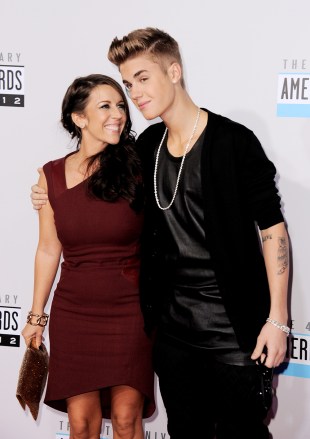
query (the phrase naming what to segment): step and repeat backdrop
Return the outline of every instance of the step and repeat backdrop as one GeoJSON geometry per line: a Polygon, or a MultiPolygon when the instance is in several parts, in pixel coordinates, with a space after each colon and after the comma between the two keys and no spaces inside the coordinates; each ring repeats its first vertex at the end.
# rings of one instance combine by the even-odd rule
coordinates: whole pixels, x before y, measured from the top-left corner
{"type": "MultiPolygon", "coordinates": [[[[292,335],[288,340],[286,361],[274,378],[275,396],[269,423],[273,439],[308,439],[310,432],[310,274],[309,265],[310,231],[310,73],[309,26],[310,4],[308,0],[263,0],[256,2],[241,0],[216,2],[209,0],[162,0],[152,1],[138,0],[111,2],[99,0],[27,0],[1,1],[0,14],[0,144],[1,152],[0,197],[1,202],[0,257],[0,439],[65,439],[69,437],[68,416],[42,405],[36,423],[28,411],[23,411],[15,396],[18,374],[25,347],[21,334],[31,302],[33,283],[33,263],[38,237],[38,214],[30,207],[30,186],[38,180],[37,168],[48,161],[65,155],[75,147],[59,125],[60,107],[64,92],[75,77],[92,73],[104,73],[120,81],[119,71],[106,58],[108,47],[115,36],[121,37],[136,28],[151,26],[161,28],[174,36],[181,46],[187,88],[197,104],[247,125],[260,139],[267,154],[277,167],[278,186],[283,199],[283,210],[288,226],[292,249],[292,275],[290,293],[290,318],[292,322],[292,335]]],[[[156,382],[157,410],[154,416],[145,422],[145,439],[168,439],[165,412],[156,382]]],[[[135,131],[139,134],[148,124],[131,105],[135,131]]],[[[113,439],[111,424],[107,422],[102,425],[102,439],[113,439]]],[[[192,439],[190,423],[186,433],[192,439]]]]}

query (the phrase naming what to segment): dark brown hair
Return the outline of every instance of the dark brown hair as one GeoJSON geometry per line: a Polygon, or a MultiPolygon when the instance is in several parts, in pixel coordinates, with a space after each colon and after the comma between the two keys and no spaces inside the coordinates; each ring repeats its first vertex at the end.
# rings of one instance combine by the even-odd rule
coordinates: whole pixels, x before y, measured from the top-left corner
{"type": "Polygon", "coordinates": [[[121,137],[123,139],[130,136],[131,127],[132,125],[129,112],[129,108],[127,99],[123,90],[119,83],[112,78],[108,76],[100,74],[91,74],[91,75],[76,78],[68,88],[62,102],[62,110],[61,121],[63,126],[70,134],[72,138],[77,138],[78,144],[81,142],[81,129],[72,121],[72,113],[80,113],[82,114],[86,107],[91,93],[93,89],[100,85],[106,85],[110,86],[120,94],[125,105],[125,111],[127,120],[121,137]]]}
{"type": "Polygon", "coordinates": [[[99,74],[91,74],[91,75],[76,78],[68,88],[64,97],[62,104],[61,122],[63,126],[70,134],[72,139],[77,138],[77,151],[79,148],[82,137],[81,129],[72,121],[72,113],[78,113],[82,114],[86,107],[91,93],[95,88],[101,85],[106,85],[110,86],[118,92],[122,98],[125,106],[126,122],[118,144],[113,146],[109,144],[101,151],[88,159],[88,171],[95,169],[88,179],[88,185],[89,193],[98,198],[108,201],[114,201],[121,197],[128,200],[130,204],[135,210],[139,210],[142,206],[142,177],[141,164],[135,146],[135,138],[134,134],[131,130],[132,124],[130,116],[128,102],[121,86],[113,78],[99,74]]]}

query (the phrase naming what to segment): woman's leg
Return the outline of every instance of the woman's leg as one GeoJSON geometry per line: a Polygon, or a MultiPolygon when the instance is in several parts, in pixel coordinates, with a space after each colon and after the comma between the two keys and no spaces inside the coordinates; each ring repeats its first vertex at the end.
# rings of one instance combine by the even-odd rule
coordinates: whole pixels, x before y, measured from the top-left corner
{"type": "Polygon", "coordinates": [[[142,416],[144,401],[144,396],[138,391],[131,387],[122,385],[120,386],[111,387],[111,418],[113,430],[113,439],[143,439],[142,416]]]}
{"type": "Polygon", "coordinates": [[[67,405],[70,428],[70,439],[99,439],[101,430],[102,420],[100,397],[99,391],[94,391],[72,397],[67,399],[67,405]]]}

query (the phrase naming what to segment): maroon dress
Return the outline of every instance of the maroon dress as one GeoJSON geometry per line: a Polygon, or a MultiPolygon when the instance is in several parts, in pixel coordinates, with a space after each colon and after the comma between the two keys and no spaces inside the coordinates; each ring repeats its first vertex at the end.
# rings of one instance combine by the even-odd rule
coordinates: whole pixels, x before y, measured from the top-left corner
{"type": "Polygon", "coordinates": [[[108,202],[91,197],[87,192],[87,180],[69,189],[65,185],[65,157],[45,164],[44,170],[47,181],[49,200],[53,209],[57,234],[63,248],[63,259],[60,277],[52,302],[49,325],[50,345],[50,361],[48,382],[44,403],[55,409],[66,412],[66,398],[100,389],[103,418],[111,418],[110,387],[120,385],[127,385],[139,390],[145,397],[144,417],[149,417],[155,410],[153,381],[154,377],[151,362],[152,343],[143,331],[143,319],[140,308],[138,286],[139,258],[139,241],[143,219],[143,213],[138,214],[133,211],[126,200],[120,199],[115,202],[108,202]]]}

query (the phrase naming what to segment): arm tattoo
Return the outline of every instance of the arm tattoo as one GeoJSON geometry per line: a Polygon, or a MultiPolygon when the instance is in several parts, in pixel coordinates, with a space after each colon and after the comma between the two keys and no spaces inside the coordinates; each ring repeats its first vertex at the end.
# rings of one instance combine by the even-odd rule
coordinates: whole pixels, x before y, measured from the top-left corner
{"type": "Polygon", "coordinates": [[[278,248],[278,254],[277,258],[278,264],[278,270],[277,274],[279,275],[283,274],[286,270],[288,266],[288,251],[286,239],[285,237],[279,237],[278,240],[279,247],[278,248]]]}
{"type": "Polygon", "coordinates": [[[270,239],[271,240],[272,239],[272,235],[270,234],[266,235],[262,237],[262,242],[264,242],[270,239]]]}

